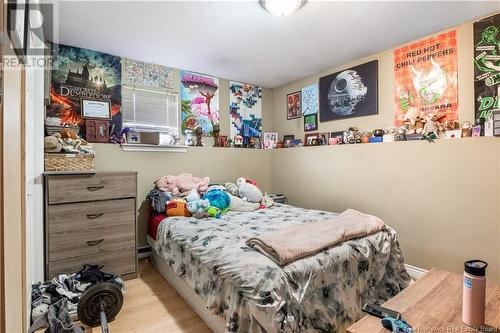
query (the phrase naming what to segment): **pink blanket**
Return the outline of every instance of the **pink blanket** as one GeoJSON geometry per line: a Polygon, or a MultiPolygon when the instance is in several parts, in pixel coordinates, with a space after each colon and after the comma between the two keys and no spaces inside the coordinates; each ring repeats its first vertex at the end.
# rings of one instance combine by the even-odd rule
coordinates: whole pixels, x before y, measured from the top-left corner
{"type": "Polygon", "coordinates": [[[246,244],[256,249],[280,265],[285,265],[293,261],[315,254],[324,249],[345,241],[352,239],[366,236],[377,232],[383,229],[385,225],[381,219],[372,215],[365,214],[354,210],[348,209],[331,220],[299,224],[290,226],[275,232],[248,238],[246,244]]]}

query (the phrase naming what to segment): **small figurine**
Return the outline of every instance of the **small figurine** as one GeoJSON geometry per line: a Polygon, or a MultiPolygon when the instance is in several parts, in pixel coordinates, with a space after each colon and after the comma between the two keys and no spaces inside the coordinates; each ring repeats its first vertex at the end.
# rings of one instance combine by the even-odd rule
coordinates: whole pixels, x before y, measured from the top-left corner
{"type": "Polygon", "coordinates": [[[194,132],[190,129],[186,129],[185,132],[185,138],[184,145],[187,146],[194,146],[193,133],[194,132]]]}
{"type": "Polygon", "coordinates": [[[438,121],[438,115],[432,114],[431,113],[426,115],[425,120],[426,120],[422,133],[422,140],[426,140],[430,142],[434,142],[435,139],[439,138],[439,137],[441,133],[441,126],[439,122],[438,121]]]}
{"type": "Polygon", "coordinates": [[[468,121],[465,121],[462,125],[462,137],[470,137],[471,135],[472,124],[468,121]]]}
{"type": "Polygon", "coordinates": [[[219,124],[215,124],[212,131],[214,139],[214,147],[218,147],[220,146],[219,139],[220,128],[219,124]]]}
{"type": "Polygon", "coordinates": [[[240,135],[236,135],[234,138],[234,146],[237,147],[241,147],[243,143],[243,137],[240,135]]]}
{"type": "Polygon", "coordinates": [[[195,131],[196,139],[196,146],[200,147],[203,146],[202,141],[203,129],[201,127],[197,127],[195,131]]]}

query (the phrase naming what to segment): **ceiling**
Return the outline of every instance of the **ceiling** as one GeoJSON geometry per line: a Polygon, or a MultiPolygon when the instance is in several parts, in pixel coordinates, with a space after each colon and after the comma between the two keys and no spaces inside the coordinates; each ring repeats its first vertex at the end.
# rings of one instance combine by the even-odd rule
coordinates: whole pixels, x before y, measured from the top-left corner
{"type": "Polygon", "coordinates": [[[343,2],[309,1],[298,12],[283,18],[273,16],[262,9],[257,1],[158,1],[154,2],[138,1],[57,1],[55,21],[59,23],[59,43],[98,50],[112,54],[250,83],[272,88],[344,63],[391,48],[426,35],[431,34],[500,10],[500,1],[441,2],[428,1],[412,2],[343,2]]]}

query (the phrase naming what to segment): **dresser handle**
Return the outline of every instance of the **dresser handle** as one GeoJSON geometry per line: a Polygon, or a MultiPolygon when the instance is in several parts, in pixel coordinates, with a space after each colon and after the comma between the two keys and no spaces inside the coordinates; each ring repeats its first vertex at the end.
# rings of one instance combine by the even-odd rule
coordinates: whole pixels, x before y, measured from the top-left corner
{"type": "Polygon", "coordinates": [[[102,185],[100,186],[87,186],[87,190],[90,191],[96,191],[101,189],[105,187],[102,185]]]}
{"type": "Polygon", "coordinates": [[[86,215],[88,219],[95,219],[100,217],[104,215],[104,213],[98,213],[94,214],[88,214],[86,215]]]}
{"type": "Polygon", "coordinates": [[[102,243],[104,239],[100,239],[100,240],[87,241],[87,245],[90,246],[95,246],[101,243],[101,241],[102,243]]]}

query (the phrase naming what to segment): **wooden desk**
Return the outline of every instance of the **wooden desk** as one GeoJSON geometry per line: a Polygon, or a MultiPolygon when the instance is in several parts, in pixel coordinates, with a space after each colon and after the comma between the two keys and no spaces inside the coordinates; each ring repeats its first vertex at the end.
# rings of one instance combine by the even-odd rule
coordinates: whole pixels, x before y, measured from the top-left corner
{"type": "MultiPolygon", "coordinates": [[[[465,325],[461,320],[462,306],[462,292],[463,276],[441,270],[433,269],[419,280],[390,300],[383,304],[383,306],[400,312],[405,320],[412,326],[414,332],[474,332],[477,331],[465,325]]],[[[486,324],[489,328],[489,332],[500,332],[500,287],[488,283],[486,299],[486,324]]],[[[347,333],[385,333],[390,332],[382,327],[380,319],[367,315],[347,329],[347,333]]]]}

